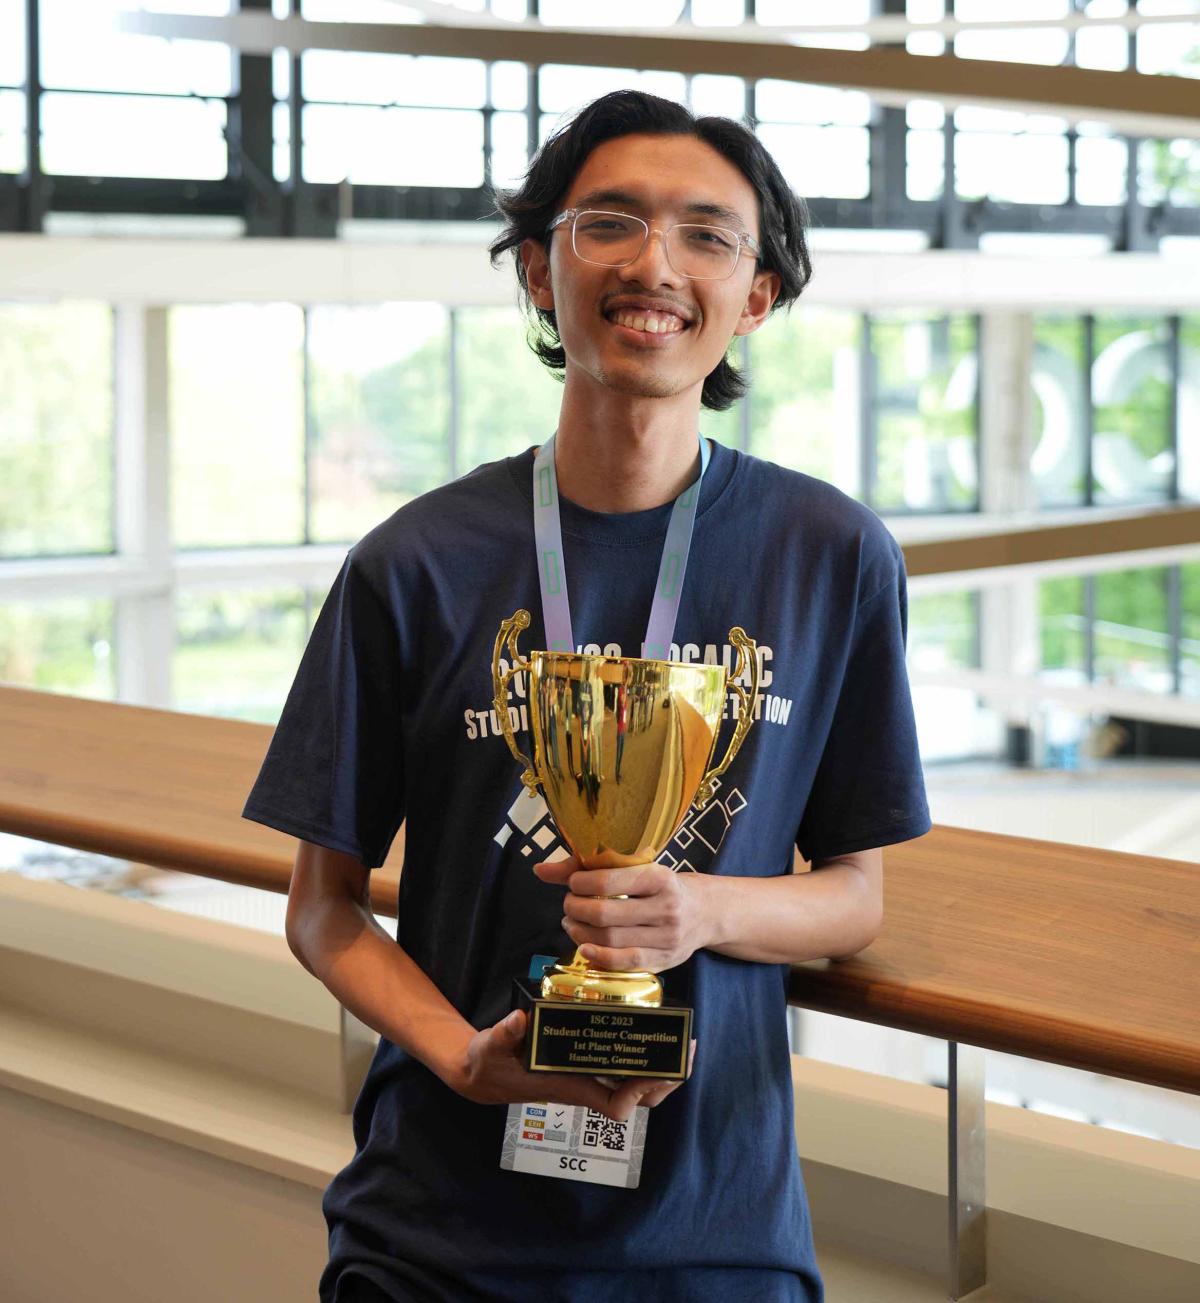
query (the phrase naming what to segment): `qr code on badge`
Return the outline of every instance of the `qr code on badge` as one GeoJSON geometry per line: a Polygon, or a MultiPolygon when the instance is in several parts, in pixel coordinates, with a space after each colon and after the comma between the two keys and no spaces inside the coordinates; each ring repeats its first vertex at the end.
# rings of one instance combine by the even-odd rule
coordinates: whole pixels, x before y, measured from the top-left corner
{"type": "Polygon", "coordinates": [[[601,1148],[616,1153],[624,1153],[627,1147],[628,1131],[628,1123],[615,1121],[589,1108],[584,1123],[582,1142],[584,1147],[601,1148]]]}

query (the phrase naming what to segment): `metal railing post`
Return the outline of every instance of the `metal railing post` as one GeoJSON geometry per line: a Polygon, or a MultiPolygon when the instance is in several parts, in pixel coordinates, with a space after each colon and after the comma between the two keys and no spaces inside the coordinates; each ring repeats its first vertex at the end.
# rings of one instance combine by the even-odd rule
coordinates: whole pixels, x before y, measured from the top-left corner
{"type": "Polygon", "coordinates": [[[986,1282],[986,1179],[985,1050],[948,1040],[948,1130],[949,1298],[959,1300],[986,1282]]]}

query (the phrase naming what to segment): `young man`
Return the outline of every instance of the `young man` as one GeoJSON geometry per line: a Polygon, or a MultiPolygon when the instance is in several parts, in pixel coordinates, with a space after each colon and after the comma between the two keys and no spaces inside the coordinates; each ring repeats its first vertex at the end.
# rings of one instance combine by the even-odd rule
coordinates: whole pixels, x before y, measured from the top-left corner
{"type": "Polygon", "coordinates": [[[318,620],[245,814],[301,838],[289,898],[287,938],[297,958],[382,1039],[353,1112],[356,1155],[324,1194],[331,1253],[318,1290],[323,1303],[362,1298],[405,1300],[821,1300],[822,1290],[794,1138],[784,996],[789,963],[856,954],[881,927],[881,848],[929,828],[904,665],[905,587],[901,553],[876,516],[826,484],[715,445],[699,455],[700,407],[727,408],[745,384],[724,358],[731,341],[798,296],[810,274],[801,206],[750,131],[637,92],[599,99],[545,144],[519,192],[500,197],[507,224],[492,253],[513,252],[543,361],[565,372],[561,417],[551,446],[574,642],[611,655],[639,656],[674,501],[702,474],[670,658],[721,661],[729,628],[741,623],[760,645],[765,706],[710,807],[682,831],[659,865],[589,873],[567,856],[541,801],[521,794],[520,771],[491,721],[490,649],[502,620],[523,606],[534,614],[525,647],[547,646],[534,541],[533,447],[411,502],[352,548],[318,620]],[[518,1058],[524,1015],[511,1013],[511,982],[538,955],[567,954],[574,943],[606,969],[653,969],[696,1012],[694,1069],[686,1084],[526,1073],[518,1058]],[[636,1189],[502,1169],[501,1152],[509,1106],[531,1101],[587,1106],[616,1120],[650,1109],[636,1189]],[[382,862],[402,819],[408,820],[396,943],[374,922],[365,897],[369,870],[382,862]],[[797,847],[815,871],[792,873],[797,847]]]}

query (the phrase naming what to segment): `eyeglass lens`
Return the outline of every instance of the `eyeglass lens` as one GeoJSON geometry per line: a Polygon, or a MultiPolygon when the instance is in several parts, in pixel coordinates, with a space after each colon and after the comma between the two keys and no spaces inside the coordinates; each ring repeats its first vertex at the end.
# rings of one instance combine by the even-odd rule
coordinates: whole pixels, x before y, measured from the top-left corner
{"type": "MultiPolygon", "coordinates": [[[[739,243],[736,233],[726,228],[699,223],[674,225],[663,236],[670,265],[682,276],[699,279],[722,278],[731,274],[739,255],[739,243]]],[[[576,254],[584,260],[602,265],[617,266],[628,264],[638,257],[649,236],[649,227],[640,220],[624,214],[588,210],[578,213],[575,219],[573,241],[576,254]]]]}

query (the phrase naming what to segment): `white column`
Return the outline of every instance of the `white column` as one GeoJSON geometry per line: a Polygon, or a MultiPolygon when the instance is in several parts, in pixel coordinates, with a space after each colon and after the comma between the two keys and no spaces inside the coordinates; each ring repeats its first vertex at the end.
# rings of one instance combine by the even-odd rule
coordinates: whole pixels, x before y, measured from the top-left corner
{"type": "Polygon", "coordinates": [[[174,597],[171,565],[167,307],[122,304],[115,307],[115,466],[117,551],[123,560],[147,582],[137,593],[118,597],[116,626],[117,694],[121,701],[163,707],[170,706],[171,659],[174,639],[174,597]]]}
{"type": "MultiPolygon", "coordinates": [[[[980,423],[981,455],[981,509],[988,513],[1018,514],[1034,510],[1037,505],[1030,462],[1033,442],[1033,395],[1031,383],[1033,344],[1033,318],[1027,313],[996,311],[983,315],[980,346],[981,364],[980,423]]],[[[1036,673],[1040,662],[1038,595],[1036,580],[1023,579],[1002,585],[989,585],[982,590],[980,608],[981,668],[994,673],[1025,676],[1036,673]]],[[[1009,727],[1029,726],[1029,708],[1009,703],[1001,708],[1009,727]]]]}

